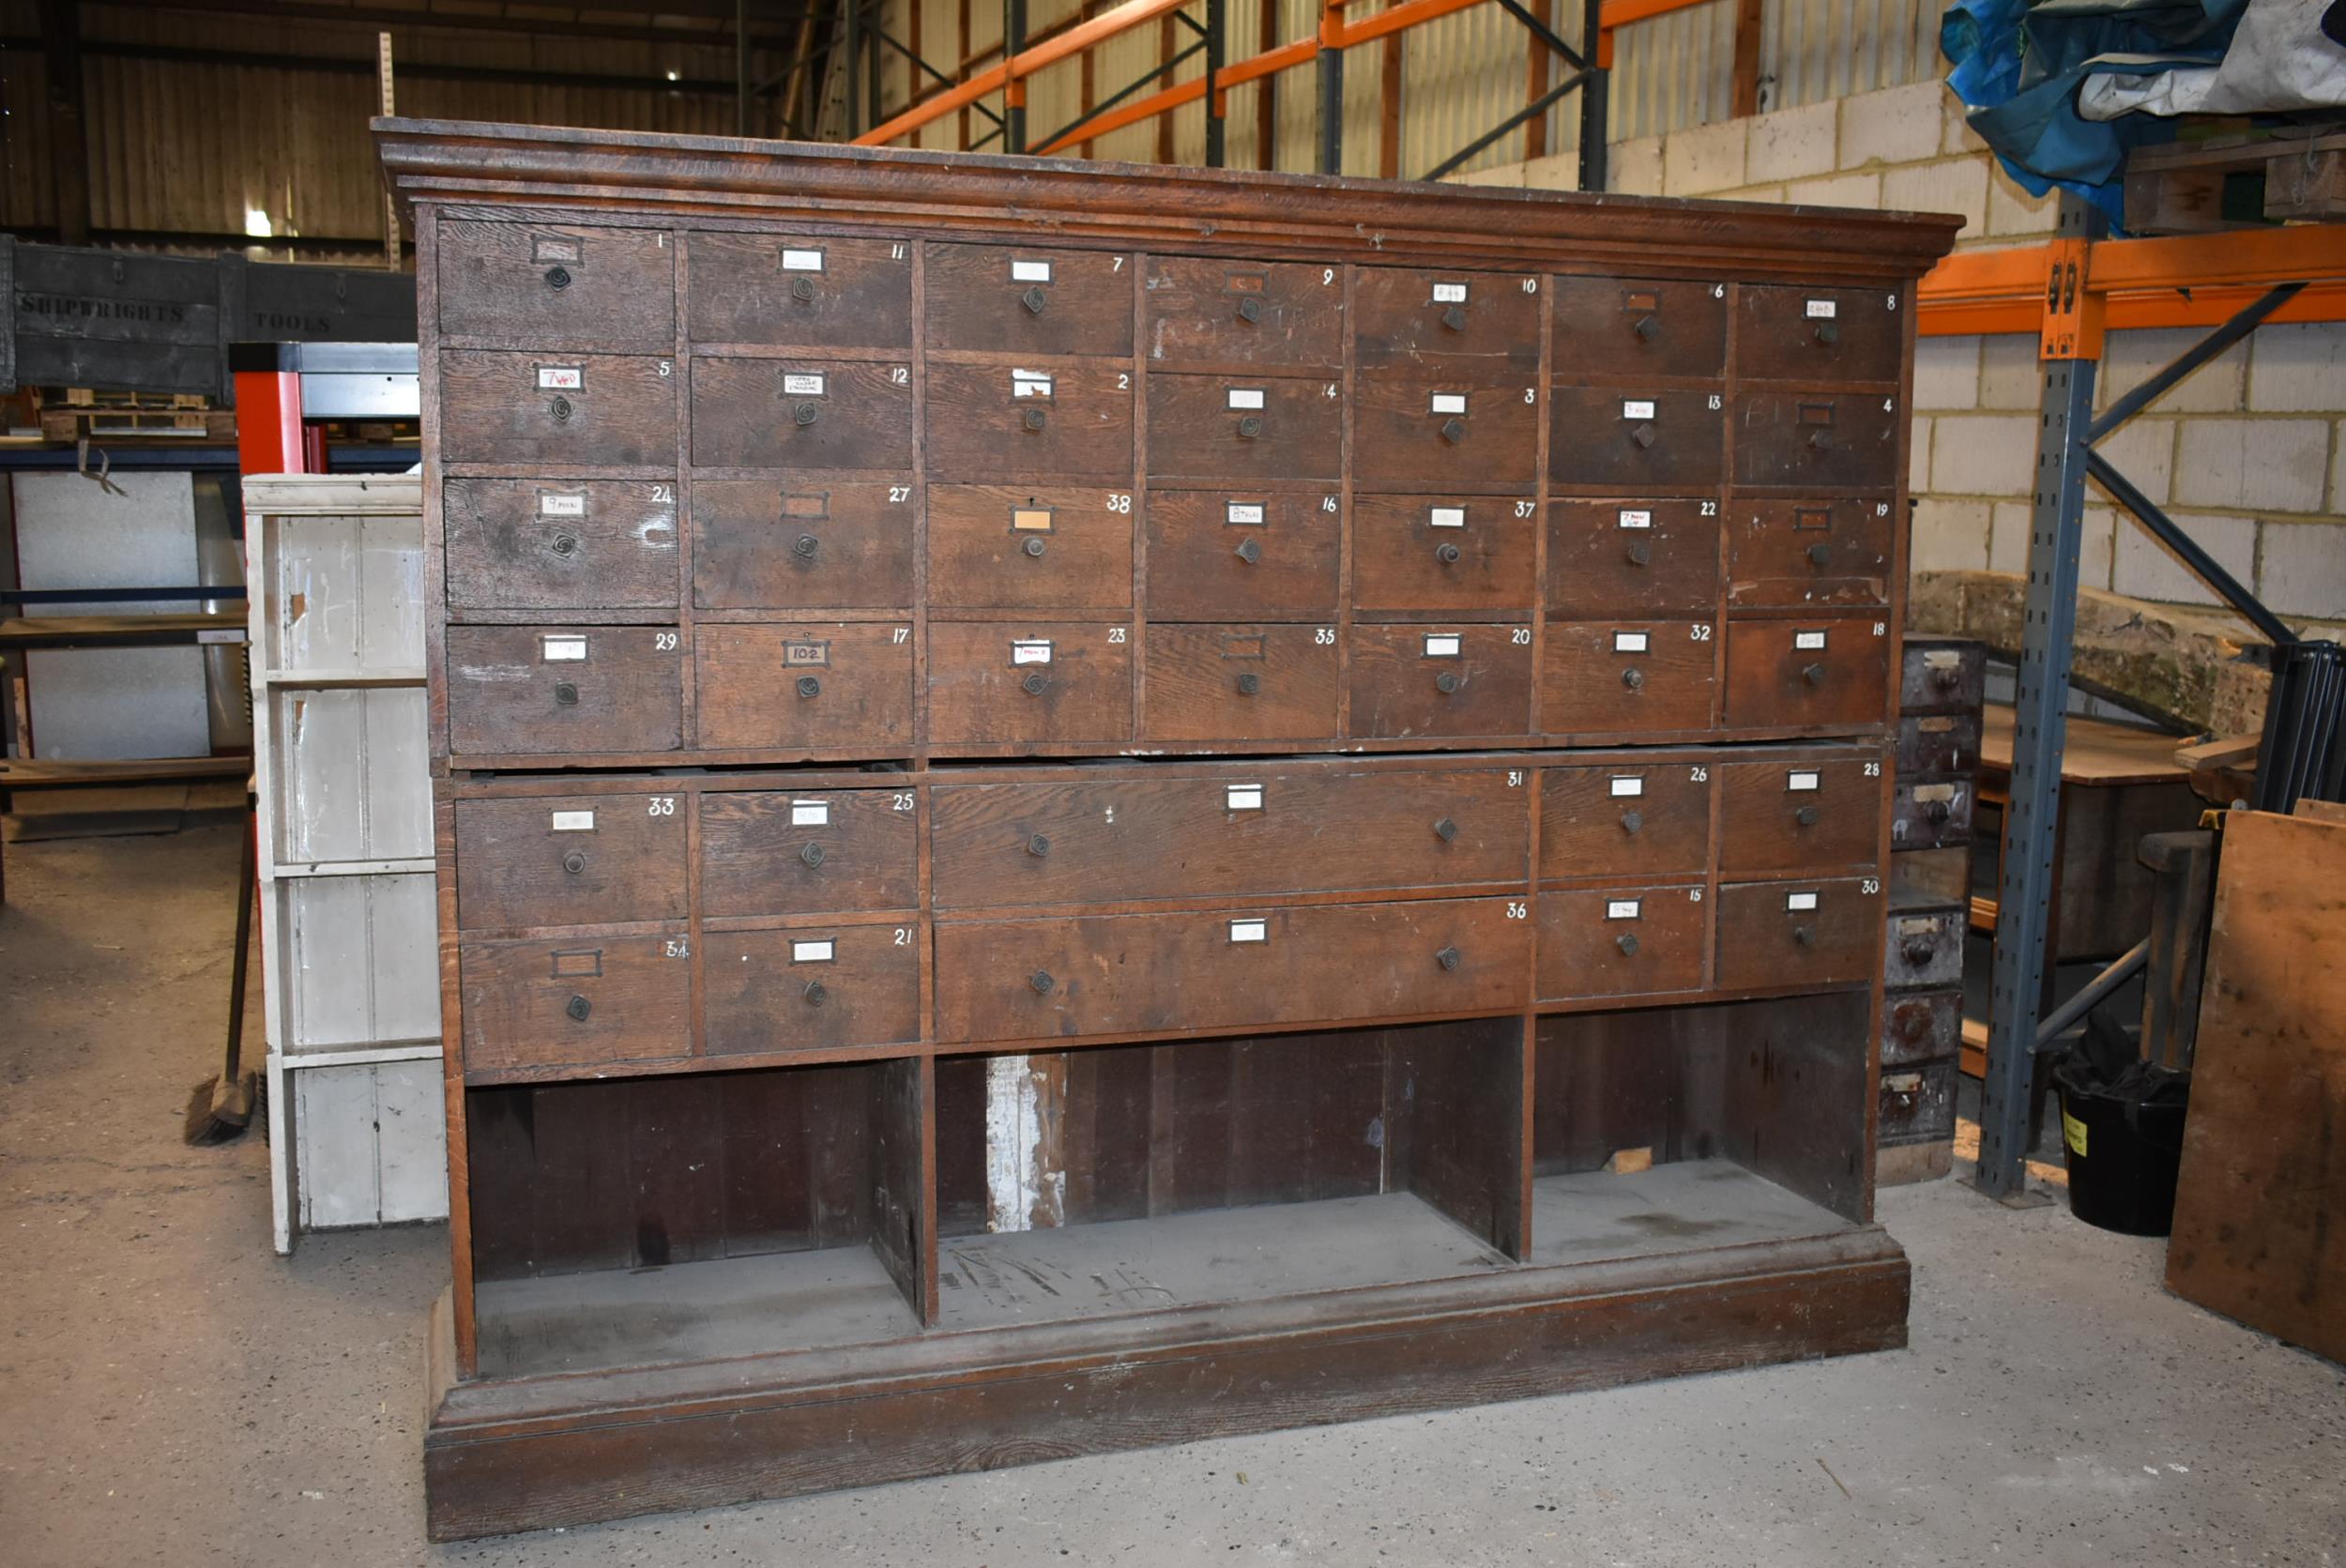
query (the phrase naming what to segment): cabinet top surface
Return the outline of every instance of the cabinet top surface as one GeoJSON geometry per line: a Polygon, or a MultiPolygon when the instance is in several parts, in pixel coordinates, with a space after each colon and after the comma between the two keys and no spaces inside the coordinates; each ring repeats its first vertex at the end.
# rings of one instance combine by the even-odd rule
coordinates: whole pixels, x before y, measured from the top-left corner
{"type": "Polygon", "coordinates": [[[1057,242],[1511,267],[1818,280],[1887,280],[1917,276],[1949,250],[1961,221],[1955,216],[1658,198],[744,139],[380,117],[372,122],[389,182],[401,200],[493,215],[521,209],[769,224],[889,225],[987,236],[1047,236],[1057,242]]]}

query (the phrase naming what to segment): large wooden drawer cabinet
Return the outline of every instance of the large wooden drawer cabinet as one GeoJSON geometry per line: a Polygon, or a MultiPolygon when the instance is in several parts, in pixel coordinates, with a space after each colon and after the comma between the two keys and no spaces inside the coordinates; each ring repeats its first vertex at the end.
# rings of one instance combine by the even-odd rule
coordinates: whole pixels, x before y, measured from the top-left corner
{"type": "Polygon", "coordinates": [[[1953,220],[387,120],[381,152],[418,232],[431,571],[427,591],[456,1283],[437,1316],[426,1469],[432,1530],[454,1537],[1904,1343],[1907,1265],[1870,1219],[1913,282],[1952,241],[1953,220]]]}

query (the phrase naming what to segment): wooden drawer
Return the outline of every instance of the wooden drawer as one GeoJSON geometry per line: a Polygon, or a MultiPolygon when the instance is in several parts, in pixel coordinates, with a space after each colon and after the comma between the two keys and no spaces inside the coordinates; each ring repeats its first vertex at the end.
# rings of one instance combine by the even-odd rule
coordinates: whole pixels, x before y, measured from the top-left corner
{"type": "Polygon", "coordinates": [[[1184,476],[1201,479],[1338,480],[1342,472],[1343,407],[1340,383],[1325,378],[1151,374],[1149,388],[1148,460],[1150,476],[1184,476]]]}
{"type": "Polygon", "coordinates": [[[1540,302],[1537,277],[1475,271],[1363,267],[1357,270],[1354,299],[1357,364],[1368,366],[1466,357],[1502,360],[1522,373],[1536,371],[1540,360],[1540,302]]]}
{"type": "Polygon", "coordinates": [[[1969,777],[1978,767],[1980,748],[1980,719],[1974,714],[1912,714],[1898,720],[1895,770],[1901,776],[1940,777],[1969,777]]]}
{"type": "Polygon", "coordinates": [[[1975,715],[1983,704],[1986,652],[1984,645],[1973,641],[1918,638],[1910,635],[1902,644],[1899,704],[1901,713],[1967,713],[1975,715]]]}
{"type": "Polygon", "coordinates": [[[706,793],[700,799],[700,909],[705,918],[815,914],[908,909],[919,905],[916,797],[910,788],[706,793]]]}
{"type": "Polygon", "coordinates": [[[673,482],[449,479],[442,486],[448,603],[462,608],[674,608],[678,596],[678,526],[673,482]]]}
{"type": "Polygon", "coordinates": [[[710,1056],[908,1043],[920,1039],[919,928],[908,925],[794,925],[788,928],[705,934],[703,943],[705,1050],[710,1056]]]}
{"type": "Polygon", "coordinates": [[[1058,355],[1129,356],[1133,350],[1134,282],[1136,269],[1129,253],[1015,246],[932,244],[927,251],[925,341],[932,349],[1058,355]]]}
{"type": "Polygon", "coordinates": [[[1709,906],[1702,884],[1542,892],[1538,897],[1539,948],[1536,972],[1539,1000],[1560,1001],[1697,991],[1702,987],[1709,945],[1709,906]]]}
{"type": "Polygon", "coordinates": [[[1438,627],[1357,624],[1351,628],[1348,736],[1358,738],[1524,735],[1530,731],[1532,680],[1530,628],[1495,623],[1438,627]]]}
{"type": "Polygon", "coordinates": [[[1509,611],[1528,618],[1536,577],[1535,503],[1509,498],[1450,496],[1355,495],[1353,509],[1353,604],[1361,611],[1509,611]]]}
{"type": "Polygon", "coordinates": [[[687,937],[657,935],[464,944],[460,951],[465,1069],[473,1073],[522,1068],[589,1067],[617,1061],[682,1058],[691,1054],[691,966],[687,937]]]}
{"type": "Polygon", "coordinates": [[[465,930],[591,925],[684,919],[687,913],[685,821],[674,795],[604,795],[588,797],[459,800],[455,802],[457,922],[465,930]]]}
{"type": "Polygon", "coordinates": [[[1886,490],[1897,484],[1900,472],[1900,446],[1906,422],[1895,397],[1875,393],[1744,393],[1739,396],[1734,476],[1739,487],[1839,487],[1886,490]]]}
{"type": "Polygon", "coordinates": [[[1884,954],[1884,984],[1894,988],[1927,986],[1960,988],[1965,945],[1969,925],[1968,904],[1935,908],[1895,911],[1888,915],[1884,954]]]}
{"type": "Polygon", "coordinates": [[[1131,492],[1043,486],[937,485],[927,489],[929,602],[936,606],[961,608],[1059,609],[1075,607],[1130,608],[1132,594],[1134,528],[1131,492]]]}
{"type": "Polygon", "coordinates": [[[693,463],[709,467],[775,467],[804,471],[908,471],[912,466],[912,395],[908,365],[813,358],[695,357],[691,398],[693,463]]]}
{"type": "Polygon", "coordinates": [[[461,755],[672,752],[681,745],[681,674],[687,653],[678,630],[645,627],[550,627],[452,625],[446,629],[447,712],[451,754],[461,755]]]}
{"type": "Polygon", "coordinates": [[[1715,490],[1723,476],[1725,417],[1720,394],[1693,390],[1555,386],[1550,394],[1549,478],[1559,485],[1601,486],[1644,494],[1715,490]]]}
{"type": "Polygon", "coordinates": [[[854,748],[876,755],[909,751],[913,737],[912,647],[908,628],[898,622],[803,622],[787,624],[703,623],[696,629],[697,738],[701,750],[854,748]]]}
{"type": "Polygon", "coordinates": [[[1485,885],[1519,888],[1526,876],[1528,819],[1520,777],[1499,769],[1289,772],[1253,765],[1210,779],[1159,779],[1135,769],[1046,783],[937,786],[931,794],[933,899],[939,909],[1485,885]]]}
{"type": "Polygon", "coordinates": [[[1181,625],[1157,623],[1147,628],[1142,739],[1151,741],[1326,739],[1336,733],[1341,667],[1333,627],[1294,624],[1181,625]]]}
{"type": "Polygon", "coordinates": [[[1961,1046],[1962,994],[1959,988],[1933,991],[1885,994],[1880,1061],[1884,1068],[1958,1057],[1961,1046]]]}
{"type": "Polygon", "coordinates": [[[1589,277],[1556,277],[1547,282],[1554,294],[1551,363],[1559,373],[1577,377],[1721,377],[1725,369],[1728,309],[1724,283],[1589,277]]]}
{"type": "Polygon", "coordinates": [[[1723,989],[1780,988],[1820,984],[1865,983],[1873,972],[1883,906],[1878,877],[1848,877],[1797,882],[1725,883],[1718,889],[1716,986],[1723,989]]]}
{"type": "Polygon", "coordinates": [[[1771,871],[1805,871],[1872,864],[1878,858],[1881,802],[1880,763],[1853,759],[1818,762],[1736,762],[1717,767],[1721,786],[1719,866],[1725,875],[1771,871]]]}
{"type": "Polygon", "coordinates": [[[1733,525],[1729,531],[1729,603],[1735,607],[1877,605],[1887,604],[1892,545],[1891,503],[1886,499],[1852,498],[1830,501],[1739,501],[1733,504],[1733,525]]]}
{"type": "MultiPolygon", "coordinates": [[[[666,231],[562,224],[523,224],[443,219],[436,231],[436,282],[440,333],[451,337],[477,336],[526,341],[550,347],[596,348],[610,353],[672,354],[675,344],[675,281],[673,238],[666,231]]],[[[443,442],[451,426],[443,421],[443,442]]]]}
{"type": "Polygon", "coordinates": [[[1089,480],[1129,484],[1134,471],[1132,372],[1116,361],[1060,362],[1040,368],[929,362],[925,370],[928,380],[925,434],[927,472],[941,480],[999,479],[1023,485],[1047,479],[1089,480]]]}
{"type": "Polygon", "coordinates": [[[1363,372],[1355,384],[1352,465],[1356,484],[1409,489],[1467,491],[1531,487],[1537,479],[1538,406],[1532,379],[1483,379],[1413,367],[1363,372]]]}
{"type": "Polygon", "coordinates": [[[1147,494],[1148,604],[1150,617],[1170,620],[1199,620],[1234,616],[1251,619],[1332,620],[1335,617],[1340,561],[1339,496],[1333,493],[1151,490],[1147,494]]]}
{"type": "Polygon", "coordinates": [[[602,354],[444,350],[439,358],[440,412],[438,457],[443,464],[588,464],[667,465],[676,462],[676,378],[673,359],[602,354]]]}
{"type": "Polygon", "coordinates": [[[1332,367],[1341,364],[1344,345],[1344,270],[1340,266],[1288,263],[1256,263],[1219,259],[1151,256],[1144,297],[1145,354],[1152,367],[1177,368],[1193,364],[1332,367]]]}
{"type": "Polygon", "coordinates": [[[1704,873],[1710,865],[1712,764],[1668,762],[1545,769],[1542,775],[1540,876],[1544,879],[1704,873]]]}
{"type": "Polygon", "coordinates": [[[929,630],[929,739],[939,744],[1122,742],[1133,738],[1133,663],[1129,627],[1101,623],[1044,622],[1040,623],[933,623],[929,630]]]}
{"type": "Polygon", "coordinates": [[[1714,630],[1711,622],[1649,621],[1549,622],[1545,629],[1540,728],[1548,734],[1652,733],[1699,731],[1714,728],[1715,687],[1714,630]]]}
{"type": "Polygon", "coordinates": [[[1504,1009],[1521,1004],[1531,932],[1522,901],[1492,898],[1264,909],[1248,913],[1166,913],[1032,920],[939,922],[936,928],[938,1038],[950,1042],[1061,1038],[1166,1030],[1220,1032],[1254,1027],[1504,1009]]]}
{"type": "Polygon", "coordinates": [[[1896,382],[1900,376],[1907,302],[1890,291],[1745,284],[1741,288],[1737,362],[1740,379],[1896,382]]]}
{"type": "Polygon", "coordinates": [[[1576,618],[1625,613],[1715,615],[1719,598],[1718,501],[1699,498],[1571,500],[1550,502],[1547,599],[1550,615],[1576,618]]]}
{"type": "Polygon", "coordinates": [[[1874,725],[1887,723],[1889,691],[1889,638],[1885,622],[1866,617],[1729,622],[1727,628],[1727,724],[1731,727],[1874,725]]]}
{"type": "Polygon", "coordinates": [[[910,243],[873,238],[706,232],[688,236],[689,326],[694,343],[785,345],[823,349],[907,350],[911,346],[912,305],[910,243]]]}
{"type": "Polygon", "coordinates": [[[798,483],[780,479],[731,480],[696,479],[693,485],[694,603],[705,609],[803,611],[848,608],[910,608],[914,600],[915,510],[910,482],[798,483]]]}
{"type": "Polygon", "coordinates": [[[1973,827],[1973,789],[1969,780],[1898,780],[1895,782],[1892,810],[1892,849],[1924,849],[1971,843],[1973,827]]]}
{"type": "Polygon", "coordinates": [[[1958,1098],[1958,1061],[1948,1060],[1882,1073],[1879,1085],[1878,1141],[1882,1147],[1950,1142],[1954,1134],[1958,1098]]]}

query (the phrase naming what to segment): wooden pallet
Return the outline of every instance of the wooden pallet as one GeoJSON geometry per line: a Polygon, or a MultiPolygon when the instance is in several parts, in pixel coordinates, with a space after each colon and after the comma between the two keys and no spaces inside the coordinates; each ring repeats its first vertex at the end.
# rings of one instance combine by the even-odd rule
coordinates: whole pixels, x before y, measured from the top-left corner
{"type": "Polygon", "coordinates": [[[45,441],[73,442],[84,437],[163,437],[224,441],[235,439],[236,419],[233,410],[181,409],[145,407],[50,407],[40,412],[40,429],[45,441]]]}
{"type": "Polygon", "coordinates": [[[2130,157],[2125,175],[2125,208],[2129,229],[2140,234],[2187,234],[2262,226],[2283,221],[2321,221],[2346,219],[2346,131],[2331,128],[2316,133],[2293,128],[2281,133],[2257,132],[2142,149],[2130,157]]]}

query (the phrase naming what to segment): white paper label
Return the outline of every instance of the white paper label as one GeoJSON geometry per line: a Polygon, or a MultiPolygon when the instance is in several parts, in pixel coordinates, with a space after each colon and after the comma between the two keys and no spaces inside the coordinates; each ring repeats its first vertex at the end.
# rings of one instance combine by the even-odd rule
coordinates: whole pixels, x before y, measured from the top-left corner
{"type": "Polygon", "coordinates": [[[1652,525],[1651,510],[1623,509],[1619,513],[1618,526],[1624,529],[1649,529],[1652,525]]]}
{"type": "Polygon", "coordinates": [[[1794,770],[1787,774],[1787,790],[1794,792],[1811,792],[1820,790],[1820,775],[1814,771],[1794,770]]]}
{"type": "Polygon", "coordinates": [[[1943,928],[1943,917],[1927,916],[1904,918],[1897,922],[1897,931],[1900,936],[1927,936],[1941,935],[1943,928]]]}
{"type": "Polygon", "coordinates": [[[548,634],[541,638],[542,658],[546,662],[584,662],[587,656],[587,638],[583,634],[548,634]]]}
{"type": "Polygon", "coordinates": [[[1260,503],[1246,503],[1231,502],[1226,505],[1226,520],[1228,524],[1259,525],[1264,523],[1264,505],[1260,503]]]}
{"type": "Polygon", "coordinates": [[[1233,943],[1259,943],[1267,940],[1267,921],[1262,919],[1233,919],[1228,923],[1228,940],[1233,943]]]}
{"type": "Polygon", "coordinates": [[[1641,918],[1641,899],[1607,900],[1606,919],[1610,920],[1634,920],[1641,918]]]}
{"type": "Polygon", "coordinates": [[[540,366],[537,371],[538,386],[541,389],[554,389],[557,390],[583,389],[583,366],[540,366]]]}
{"type": "Polygon", "coordinates": [[[792,962],[797,963],[829,963],[834,960],[834,939],[792,940],[792,962]]]}
{"type": "Polygon", "coordinates": [[[1052,263],[1044,260],[1019,260],[1013,259],[1012,263],[1012,278],[1016,282],[1050,282],[1052,279],[1052,263]]]}
{"type": "Polygon", "coordinates": [[[1464,507],[1434,507],[1429,509],[1428,519],[1429,526],[1446,528],[1462,528],[1465,525],[1466,512],[1464,507]]]}
{"type": "Polygon", "coordinates": [[[1959,786],[1952,783],[1914,786],[1912,798],[1921,803],[1942,802],[1951,804],[1958,799],[1959,786]]]}
{"type": "Polygon", "coordinates": [[[1805,315],[1812,319],[1832,319],[1837,315],[1837,303],[1831,299],[1812,299],[1805,302],[1805,315]]]}
{"type": "Polygon", "coordinates": [[[1822,649],[1826,647],[1826,632],[1820,631],[1795,632],[1794,648],[1801,650],[1822,649]]]}
{"type": "Polygon", "coordinates": [[[1232,784],[1226,787],[1226,809],[1229,811],[1256,811],[1263,809],[1264,793],[1261,784],[1232,784]]]}
{"type": "Polygon", "coordinates": [[[827,377],[822,373],[785,373],[784,377],[784,390],[788,395],[820,396],[825,394],[827,377]]]}
{"type": "Polygon", "coordinates": [[[1013,369],[1012,378],[1014,398],[1051,398],[1053,394],[1053,378],[1049,373],[1013,369]]]}
{"type": "Polygon", "coordinates": [[[1027,640],[1013,640],[1012,650],[1013,666],[1031,664],[1046,664],[1052,662],[1054,645],[1050,640],[1030,639],[1027,640]]]}
{"type": "Polygon", "coordinates": [[[558,832],[595,831],[595,813],[591,810],[570,810],[566,811],[556,811],[551,814],[551,830],[558,832]]]}
{"type": "Polygon", "coordinates": [[[1618,653],[1644,653],[1649,651],[1650,634],[1642,632],[1615,632],[1613,638],[1613,650],[1618,653]]]}
{"type": "Polygon", "coordinates": [[[240,644],[246,641],[247,630],[238,626],[220,629],[199,629],[195,634],[195,642],[199,645],[228,645],[240,644]]]}
{"type": "Polygon", "coordinates": [[[828,801],[820,799],[793,799],[790,808],[791,825],[795,827],[828,825],[830,820],[828,801]]]}
{"type": "Polygon", "coordinates": [[[1935,671],[1959,668],[1961,661],[1960,651],[1953,649],[1927,649],[1922,654],[1925,666],[1935,671]]]}
{"type": "Polygon", "coordinates": [[[1796,891],[1786,894],[1786,908],[1788,912],[1805,912],[1817,910],[1819,904],[1819,894],[1814,891],[1796,891]]]}
{"type": "Polygon", "coordinates": [[[1265,392],[1259,388],[1232,388],[1227,390],[1227,406],[1232,409],[1259,410],[1265,406],[1265,392]]]}
{"type": "Polygon", "coordinates": [[[1622,419],[1651,420],[1655,418],[1655,405],[1652,401],[1625,400],[1622,405],[1622,419]]]}
{"type": "Polygon", "coordinates": [[[1438,282],[1432,285],[1432,302],[1444,304],[1464,303],[1468,300],[1468,285],[1463,282],[1438,282]]]}
{"type": "Polygon", "coordinates": [[[1639,776],[1615,776],[1609,781],[1610,795],[1615,798],[1630,798],[1642,796],[1644,780],[1639,776]]]}
{"type": "Polygon", "coordinates": [[[1440,415],[1463,415],[1467,413],[1467,399],[1465,394],[1437,392],[1430,394],[1430,412],[1440,415]]]}
{"type": "Polygon", "coordinates": [[[824,268],[824,252],[818,249],[785,249],[783,252],[782,267],[786,271],[823,272],[824,268]]]}
{"type": "Polygon", "coordinates": [[[1460,634],[1451,633],[1428,633],[1424,638],[1424,656],[1431,658],[1435,657],[1451,658],[1459,657],[1462,650],[1462,639],[1460,634]]]}

